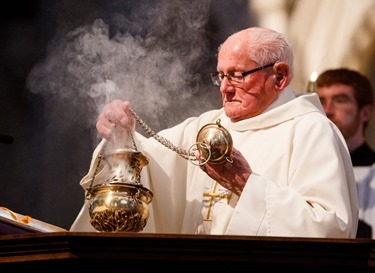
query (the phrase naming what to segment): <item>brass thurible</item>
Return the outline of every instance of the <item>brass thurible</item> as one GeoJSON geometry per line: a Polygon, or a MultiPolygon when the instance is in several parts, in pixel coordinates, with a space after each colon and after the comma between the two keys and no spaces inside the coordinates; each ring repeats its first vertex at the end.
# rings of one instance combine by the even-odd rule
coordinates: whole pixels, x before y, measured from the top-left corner
{"type": "MultiPolygon", "coordinates": [[[[138,151],[136,145],[133,134],[130,129],[116,125],[110,141],[105,143],[99,156],[96,168],[90,185],[87,191],[86,198],[89,202],[89,207],[90,223],[96,230],[106,232],[138,232],[143,230],[147,223],[149,215],[149,209],[148,205],[152,201],[153,193],[141,184],[141,169],[149,163],[148,158],[138,151]],[[109,171],[106,179],[103,184],[94,185],[94,181],[100,168],[103,168],[105,162],[109,171]],[[124,144],[124,140],[130,142],[124,144]]],[[[227,162],[232,162],[231,156],[233,144],[231,136],[227,130],[220,123],[220,118],[214,123],[210,123],[202,127],[199,131],[196,138],[196,143],[192,145],[188,151],[182,149],[173,145],[170,141],[158,135],[146,125],[134,111],[130,110],[137,121],[149,135],[168,148],[191,162],[192,164],[200,166],[209,163],[217,164],[227,162]],[[201,156],[199,160],[195,157],[197,149],[201,156]]]]}
{"type": "MultiPolygon", "coordinates": [[[[98,169],[103,158],[109,170],[106,179],[104,183],[93,186],[95,177],[97,170],[95,171],[89,188],[87,192],[87,198],[89,201],[89,207],[90,223],[96,230],[106,232],[138,232],[143,230],[147,223],[149,215],[149,209],[148,204],[152,201],[153,193],[141,184],[141,169],[149,163],[149,159],[137,150],[135,144],[134,139],[129,129],[128,136],[132,141],[133,147],[126,145],[122,147],[117,143],[112,143],[119,135],[112,135],[113,138],[104,144],[98,163],[97,168],[98,169]]],[[[120,125],[115,131],[121,130],[120,125]]]]}

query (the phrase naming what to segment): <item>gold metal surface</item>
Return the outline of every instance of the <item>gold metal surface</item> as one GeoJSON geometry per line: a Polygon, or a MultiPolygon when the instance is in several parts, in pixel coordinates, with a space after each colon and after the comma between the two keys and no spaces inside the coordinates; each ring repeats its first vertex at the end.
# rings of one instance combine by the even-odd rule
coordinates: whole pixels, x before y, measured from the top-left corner
{"type": "Polygon", "coordinates": [[[113,183],[110,185],[100,185],[93,187],[92,192],[93,198],[89,206],[90,222],[93,227],[98,231],[113,232],[140,232],[146,226],[149,215],[149,210],[148,205],[151,201],[153,196],[152,192],[143,186],[123,183],[113,183]]]}
{"type": "Polygon", "coordinates": [[[119,148],[115,149],[107,150],[104,153],[104,158],[108,165],[109,165],[111,174],[109,176],[105,184],[114,183],[133,183],[137,184],[141,183],[140,180],[140,173],[143,167],[148,164],[148,160],[146,156],[139,152],[140,151],[124,148],[119,148]]]}
{"type": "Polygon", "coordinates": [[[207,144],[205,145],[197,145],[198,150],[203,158],[208,158],[208,162],[213,163],[222,163],[227,161],[231,161],[230,155],[231,155],[233,145],[233,141],[229,132],[220,124],[220,119],[215,123],[210,123],[206,125],[201,128],[197,135],[196,142],[207,144]],[[204,148],[208,146],[210,150],[204,148]]]}
{"type": "Polygon", "coordinates": [[[116,148],[103,151],[103,157],[109,167],[109,172],[104,183],[92,187],[95,177],[93,177],[91,185],[88,191],[90,223],[97,231],[114,232],[140,232],[146,226],[149,215],[149,211],[148,204],[152,201],[153,193],[142,185],[140,181],[140,174],[143,167],[149,162],[146,156],[136,150],[125,148],[116,148]]]}

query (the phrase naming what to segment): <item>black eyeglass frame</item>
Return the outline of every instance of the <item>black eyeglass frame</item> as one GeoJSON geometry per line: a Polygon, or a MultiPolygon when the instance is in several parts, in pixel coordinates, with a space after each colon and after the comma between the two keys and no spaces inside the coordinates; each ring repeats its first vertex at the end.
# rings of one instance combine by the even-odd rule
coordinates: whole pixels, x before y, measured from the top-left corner
{"type": "MultiPolygon", "coordinates": [[[[222,74],[223,78],[226,77],[228,77],[227,78],[231,84],[235,85],[238,84],[242,84],[244,81],[244,77],[251,74],[264,69],[270,67],[274,66],[276,63],[277,62],[273,62],[250,70],[243,72],[241,72],[241,74],[243,78],[243,82],[241,83],[239,83],[233,84],[228,76],[228,74],[222,74]]],[[[220,86],[220,83],[223,81],[219,79],[219,84],[216,84],[214,78],[220,74],[220,72],[212,72],[214,73],[210,73],[210,76],[212,81],[214,85],[220,86]]]]}

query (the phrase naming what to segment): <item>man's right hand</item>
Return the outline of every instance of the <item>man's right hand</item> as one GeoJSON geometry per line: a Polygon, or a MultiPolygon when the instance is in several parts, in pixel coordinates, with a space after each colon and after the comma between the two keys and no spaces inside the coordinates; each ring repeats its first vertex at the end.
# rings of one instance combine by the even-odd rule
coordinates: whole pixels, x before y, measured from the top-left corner
{"type": "Polygon", "coordinates": [[[127,101],[113,100],[104,107],[102,112],[99,114],[98,119],[96,125],[97,130],[100,135],[108,140],[111,138],[111,135],[115,127],[115,125],[119,125],[123,127],[127,127],[134,131],[135,127],[135,119],[133,115],[130,110],[130,103],[127,101]]]}

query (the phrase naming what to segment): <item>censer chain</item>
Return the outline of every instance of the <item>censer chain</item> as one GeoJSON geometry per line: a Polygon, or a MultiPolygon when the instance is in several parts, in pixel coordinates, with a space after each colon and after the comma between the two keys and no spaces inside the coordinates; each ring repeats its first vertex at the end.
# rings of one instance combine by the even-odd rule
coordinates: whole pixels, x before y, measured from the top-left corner
{"type": "MultiPolygon", "coordinates": [[[[159,135],[148,126],[132,109],[129,109],[132,114],[141,127],[144,129],[147,134],[169,149],[175,152],[179,155],[185,159],[191,161],[189,162],[193,162],[195,157],[194,153],[190,153],[187,151],[176,146],[168,140],[159,135]]],[[[93,184],[99,169],[100,164],[103,158],[103,156],[102,152],[99,153],[98,162],[96,168],[94,171],[93,177],[91,180],[90,186],[88,188],[86,194],[86,198],[89,199],[92,197],[92,192],[91,192],[93,184]]],[[[129,132],[135,151],[138,151],[137,148],[135,140],[132,134],[129,132]]],[[[137,180],[141,177],[137,176],[137,180]]],[[[103,147],[102,150],[104,149],[103,147]]]]}
{"type": "MultiPolygon", "coordinates": [[[[98,173],[101,162],[102,161],[104,156],[103,155],[104,146],[103,146],[101,151],[98,156],[98,161],[92,177],[91,182],[87,190],[86,195],[86,199],[88,199],[92,198],[93,194],[92,193],[92,189],[97,173],[98,173]]],[[[131,137],[132,143],[135,151],[138,151],[135,140],[129,129],[127,127],[128,131],[128,132],[131,137]]],[[[141,185],[140,180],[140,173],[136,171],[136,175],[135,180],[136,180],[138,185],[141,185]]],[[[139,163],[137,160],[134,164],[136,169],[139,169],[139,163]]]]}
{"type": "Polygon", "coordinates": [[[141,127],[144,129],[147,134],[169,149],[175,152],[185,159],[190,160],[193,156],[194,158],[194,154],[189,154],[189,152],[180,148],[176,146],[168,140],[163,137],[159,135],[148,126],[132,109],[129,109],[132,114],[141,127]]]}

